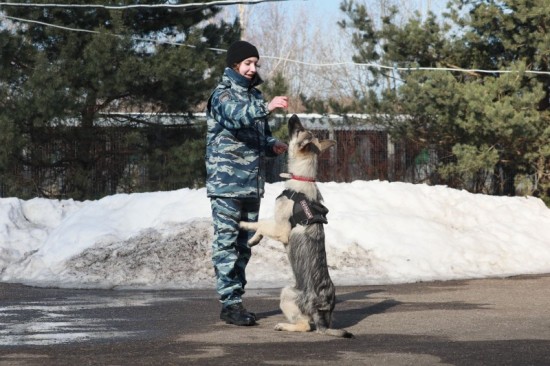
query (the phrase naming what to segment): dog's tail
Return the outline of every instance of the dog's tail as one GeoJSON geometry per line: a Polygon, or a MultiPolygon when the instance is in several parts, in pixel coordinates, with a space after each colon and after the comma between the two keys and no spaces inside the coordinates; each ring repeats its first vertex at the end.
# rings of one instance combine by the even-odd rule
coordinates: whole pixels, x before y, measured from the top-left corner
{"type": "Polygon", "coordinates": [[[317,332],[324,334],[337,337],[346,338],[354,338],[353,334],[344,329],[340,329],[326,328],[327,329],[320,330],[317,332]]]}

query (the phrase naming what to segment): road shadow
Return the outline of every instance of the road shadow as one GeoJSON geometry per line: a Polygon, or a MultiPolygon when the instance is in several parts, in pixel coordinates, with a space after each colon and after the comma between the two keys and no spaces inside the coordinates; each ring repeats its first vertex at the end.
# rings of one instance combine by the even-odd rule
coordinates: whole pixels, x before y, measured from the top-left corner
{"type": "Polygon", "coordinates": [[[337,296],[336,301],[337,299],[337,304],[344,302],[361,300],[365,300],[369,295],[377,294],[378,293],[385,292],[385,290],[383,289],[369,289],[371,290],[366,290],[356,291],[344,293],[338,293],[337,296]]]}
{"type": "Polygon", "coordinates": [[[334,311],[334,326],[337,328],[344,328],[353,326],[361,322],[370,316],[390,312],[404,312],[427,311],[439,310],[452,311],[462,311],[466,310],[477,311],[490,310],[493,305],[488,303],[470,303],[461,301],[427,302],[404,302],[393,299],[391,297],[373,304],[368,299],[370,295],[382,292],[389,294],[385,289],[378,289],[374,290],[370,289],[342,294],[338,295],[337,305],[334,311]]]}
{"type": "MultiPolygon", "coordinates": [[[[337,294],[337,300],[333,315],[335,327],[340,328],[349,327],[361,322],[369,316],[383,313],[396,306],[402,305],[402,302],[389,299],[373,304],[367,303],[369,295],[385,292],[383,289],[378,289],[374,290],[366,290],[337,294]],[[357,304],[366,304],[366,306],[356,307],[357,304]]],[[[276,309],[265,311],[255,313],[257,319],[259,320],[283,314],[278,306],[276,309]]]]}
{"type": "Polygon", "coordinates": [[[363,306],[358,308],[344,309],[340,309],[336,308],[333,314],[333,326],[336,328],[345,328],[353,326],[361,322],[370,316],[384,313],[393,308],[402,305],[403,303],[392,299],[388,299],[371,305],[363,306]]]}

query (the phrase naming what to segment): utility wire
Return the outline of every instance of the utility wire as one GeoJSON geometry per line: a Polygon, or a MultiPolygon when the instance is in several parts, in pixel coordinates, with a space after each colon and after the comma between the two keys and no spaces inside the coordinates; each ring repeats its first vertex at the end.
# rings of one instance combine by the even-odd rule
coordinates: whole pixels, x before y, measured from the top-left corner
{"type": "MultiPolygon", "coordinates": [[[[380,69],[384,69],[398,71],[448,71],[468,73],[489,73],[500,74],[515,73],[518,71],[510,70],[496,70],[474,69],[455,68],[443,67],[400,67],[383,65],[376,63],[337,62],[333,63],[314,63],[275,56],[268,56],[262,55],[262,58],[268,59],[279,60],[306,66],[315,67],[355,66],[360,67],[368,67],[380,69]]],[[[4,18],[20,22],[33,23],[70,31],[109,35],[122,38],[128,36],[110,33],[104,33],[96,31],[81,29],[66,27],[44,22],[15,17],[4,15],[0,13],[0,18],[4,18]]],[[[146,38],[132,37],[132,39],[141,41],[161,44],[165,44],[195,48],[196,46],[183,43],[161,40],[148,39],[146,38]]],[[[550,71],[545,71],[525,70],[525,74],[550,75],[550,71]]],[[[227,50],[218,48],[205,48],[217,52],[227,52],[227,50]]]]}
{"type": "MultiPolygon", "coordinates": [[[[518,72],[513,70],[494,70],[472,69],[441,67],[418,67],[414,66],[408,67],[399,67],[383,65],[375,63],[338,62],[332,63],[314,63],[273,56],[266,56],[262,55],[262,58],[266,58],[290,62],[307,66],[318,67],[346,66],[347,65],[369,67],[399,71],[458,71],[468,73],[513,73],[518,72]]],[[[550,75],[550,71],[540,71],[526,70],[523,72],[533,74],[550,75]]]]}
{"type": "Polygon", "coordinates": [[[202,7],[221,6],[243,4],[257,4],[267,2],[276,2],[291,1],[289,0],[243,0],[239,1],[231,0],[220,0],[216,1],[182,4],[145,4],[123,5],[111,5],[89,4],[53,4],[55,3],[48,4],[26,3],[0,2],[0,6],[25,7],[38,7],[43,8],[47,7],[52,8],[99,8],[113,10],[117,10],[137,8],[191,8],[202,7]]]}
{"type": "MultiPolygon", "coordinates": [[[[67,27],[44,22],[38,21],[9,16],[1,16],[0,14],[0,18],[4,18],[20,22],[24,22],[36,24],[43,25],[64,30],[87,33],[98,34],[102,34],[111,36],[115,37],[124,38],[128,36],[119,34],[112,33],[108,33],[90,30],[67,27]]],[[[196,46],[183,43],[163,40],[157,40],[148,38],[132,37],[133,40],[162,44],[167,44],[171,45],[182,46],[192,48],[196,48],[196,46]]],[[[218,48],[206,48],[206,49],[218,52],[227,52],[227,50],[218,48]]]]}

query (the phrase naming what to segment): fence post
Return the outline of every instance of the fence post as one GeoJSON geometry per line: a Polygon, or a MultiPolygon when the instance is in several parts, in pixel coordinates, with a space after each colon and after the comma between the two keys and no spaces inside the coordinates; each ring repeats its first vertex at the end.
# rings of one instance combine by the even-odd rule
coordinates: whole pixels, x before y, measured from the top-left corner
{"type": "MultiPolygon", "coordinates": [[[[335,171],[337,166],[337,156],[338,144],[336,144],[333,148],[329,149],[330,156],[329,157],[329,166],[333,168],[331,169],[330,170],[330,179],[333,181],[337,181],[336,177],[336,173],[335,171]]],[[[328,122],[328,126],[329,138],[331,140],[337,141],[336,140],[333,124],[329,118],[328,122]]]]}
{"type": "Polygon", "coordinates": [[[388,180],[390,181],[394,181],[395,177],[395,145],[392,139],[390,134],[386,132],[387,140],[387,167],[388,171],[387,172],[388,180]]]}

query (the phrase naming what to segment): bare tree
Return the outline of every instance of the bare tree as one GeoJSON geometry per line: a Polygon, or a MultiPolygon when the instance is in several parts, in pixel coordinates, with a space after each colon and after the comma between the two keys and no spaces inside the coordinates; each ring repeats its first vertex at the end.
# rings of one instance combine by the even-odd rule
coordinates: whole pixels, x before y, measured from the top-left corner
{"type": "MultiPolygon", "coordinates": [[[[344,13],[335,14],[329,18],[309,2],[282,2],[253,5],[227,6],[221,16],[226,19],[239,16],[243,30],[243,38],[258,46],[261,56],[261,73],[264,79],[269,80],[280,72],[287,81],[290,88],[290,95],[295,96],[302,94],[308,97],[348,100],[358,94],[364,96],[368,95],[372,77],[365,66],[360,66],[352,64],[352,56],[355,50],[351,42],[351,35],[337,25],[338,21],[345,17],[344,13]]],[[[431,6],[429,0],[425,6],[421,0],[414,2],[407,0],[377,0],[377,2],[362,0],[368,7],[371,16],[376,22],[377,27],[381,26],[382,18],[390,14],[390,8],[394,6],[398,7],[403,21],[412,16],[419,8],[431,6]]],[[[300,105],[291,103],[292,110],[299,110],[300,105]]],[[[293,103],[298,103],[298,98],[292,98],[293,103]]]]}

